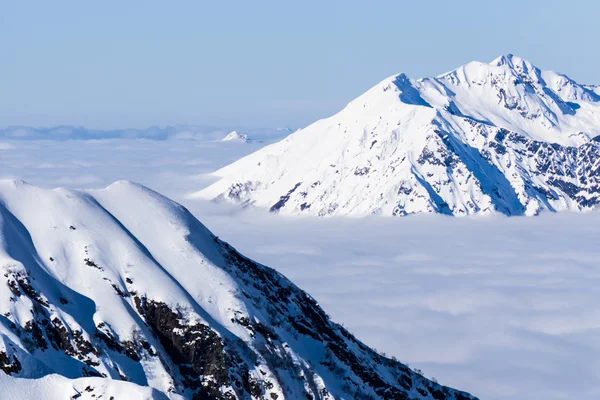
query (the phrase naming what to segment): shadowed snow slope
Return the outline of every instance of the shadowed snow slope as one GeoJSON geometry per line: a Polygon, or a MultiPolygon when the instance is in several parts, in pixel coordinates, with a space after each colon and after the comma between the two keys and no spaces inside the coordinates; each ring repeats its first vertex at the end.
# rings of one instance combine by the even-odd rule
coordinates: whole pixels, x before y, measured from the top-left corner
{"type": "Polygon", "coordinates": [[[250,204],[287,214],[307,213],[320,216],[354,214],[404,215],[425,212],[462,215],[496,211],[509,215],[536,215],[542,211],[583,210],[595,207],[600,201],[600,87],[581,85],[564,75],[549,71],[542,71],[524,59],[507,54],[489,63],[473,62],[438,77],[412,80],[402,74],[386,79],[352,102],[338,114],[319,121],[216,172],[221,179],[195,196],[250,204]]]}
{"type": "Polygon", "coordinates": [[[100,190],[42,189],[20,181],[0,181],[0,266],[5,284],[0,286],[0,397],[4,399],[31,398],[41,399],[110,397],[150,399],[181,398],[206,399],[334,399],[427,399],[470,400],[472,396],[431,382],[399,362],[381,356],[361,343],[342,327],[332,322],[315,301],[276,271],[249,260],[209,232],[185,208],[140,185],[122,181],[100,190]]]}

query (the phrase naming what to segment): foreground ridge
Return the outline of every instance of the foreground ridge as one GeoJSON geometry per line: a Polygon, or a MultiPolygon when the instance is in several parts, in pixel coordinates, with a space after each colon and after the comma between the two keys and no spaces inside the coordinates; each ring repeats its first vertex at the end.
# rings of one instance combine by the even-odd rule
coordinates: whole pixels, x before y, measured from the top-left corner
{"type": "Polygon", "coordinates": [[[543,211],[590,210],[600,203],[600,86],[580,85],[565,75],[539,69],[527,60],[508,54],[488,63],[473,62],[438,77],[413,80],[402,74],[386,79],[353,101],[336,115],[319,121],[216,172],[219,181],[194,196],[251,205],[286,214],[310,214],[320,216],[356,214],[377,214],[401,216],[418,213],[438,213],[458,216],[482,213],[498,212],[508,215],[536,215],[543,211]]]}
{"type": "Polygon", "coordinates": [[[0,181],[0,266],[5,283],[0,289],[0,398],[62,399],[123,398],[166,399],[329,399],[333,398],[471,400],[473,396],[432,382],[397,361],[384,357],[367,347],[339,325],[332,322],[315,300],[274,270],[250,260],[213,235],[183,207],[142,186],[128,182],[118,182],[102,190],[78,191],[62,189],[46,190],[18,181],[0,181]]]}

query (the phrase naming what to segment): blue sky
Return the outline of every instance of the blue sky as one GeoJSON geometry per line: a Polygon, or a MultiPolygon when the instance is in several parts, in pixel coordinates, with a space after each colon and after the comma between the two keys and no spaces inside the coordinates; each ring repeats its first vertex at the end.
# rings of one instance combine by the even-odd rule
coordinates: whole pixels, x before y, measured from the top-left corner
{"type": "Polygon", "coordinates": [[[340,110],[346,103],[386,77],[402,71],[414,78],[441,73],[473,60],[490,61],[501,54],[515,53],[543,68],[563,72],[583,83],[600,83],[599,21],[600,1],[474,1],[314,1],[292,2],[270,1],[95,1],[0,1],[0,126],[19,124],[38,126],[73,124],[102,129],[183,123],[190,124],[239,125],[251,127],[299,127],[340,110]]]}

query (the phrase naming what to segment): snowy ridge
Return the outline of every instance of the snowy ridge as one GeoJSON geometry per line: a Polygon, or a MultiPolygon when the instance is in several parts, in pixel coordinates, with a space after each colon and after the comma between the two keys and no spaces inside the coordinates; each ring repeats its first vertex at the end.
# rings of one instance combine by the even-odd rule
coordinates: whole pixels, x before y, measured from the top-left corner
{"type": "Polygon", "coordinates": [[[278,273],[246,258],[212,234],[183,207],[140,185],[122,181],[100,190],[78,191],[63,189],[45,190],[20,181],[0,181],[0,267],[5,284],[0,286],[0,397],[6,398],[27,392],[28,398],[46,399],[115,397],[137,399],[323,399],[346,398],[468,400],[472,396],[431,382],[399,362],[383,357],[361,343],[342,327],[330,321],[317,302],[278,273]]]}
{"type": "Polygon", "coordinates": [[[319,121],[216,172],[221,179],[194,196],[250,204],[286,214],[306,213],[320,216],[354,214],[404,215],[424,212],[463,215],[496,211],[509,215],[536,215],[542,211],[585,210],[595,207],[600,201],[600,91],[597,86],[581,85],[564,75],[539,69],[528,61],[512,55],[505,55],[489,63],[473,62],[438,77],[413,80],[402,74],[386,79],[353,101],[337,115],[319,121]]]}

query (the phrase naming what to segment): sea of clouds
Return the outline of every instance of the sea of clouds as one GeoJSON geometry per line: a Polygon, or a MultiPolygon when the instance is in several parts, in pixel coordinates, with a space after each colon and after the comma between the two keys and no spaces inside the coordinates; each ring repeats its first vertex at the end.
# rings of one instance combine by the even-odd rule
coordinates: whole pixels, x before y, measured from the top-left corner
{"type": "Polygon", "coordinates": [[[220,142],[225,130],[213,136],[171,136],[160,138],[69,138],[0,136],[0,178],[22,179],[42,187],[98,188],[121,179],[135,180],[184,204],[215,233],[253,259],[277,269],[318,300],[326,311],[366,343],[416,368],[446,384],[466,390],[483,399],[565,399],[596,400],[600,395],[600,212],[548,214],[533,218],[492,216],[464,218],[427,215],[404,218],[314,218],[278,216],[249,208],[242,210],[232,206],[188,199],[187,195],[205,187],[216,179],[209,173],[279,138],[271,135],[261,142],[242,143],[220,142]]]}

